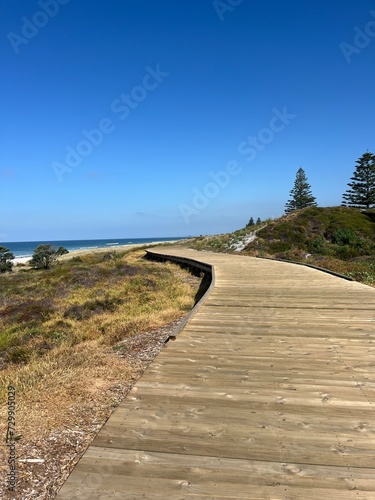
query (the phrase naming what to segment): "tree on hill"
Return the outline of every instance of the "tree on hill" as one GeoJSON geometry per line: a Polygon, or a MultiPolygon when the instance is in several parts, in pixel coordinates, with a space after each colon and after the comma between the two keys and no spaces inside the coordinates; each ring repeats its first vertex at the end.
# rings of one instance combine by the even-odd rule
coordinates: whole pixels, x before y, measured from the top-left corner
{"type": "Polygon", "coordinates": [[[311,187],[307,181],[307,177],[303,169],[300,167],[297,172],[296,177],[293,188],[290,192],[290,198],[285,205],[285,213],[287,214],[299,209],[305,208],[309,206],[317,206],[316,199],[312,194],[311,187]]]}
{"type": "Polygon", "coordinates": [[[9,249],[4,247],[0,246],[0,273],[4,273],[8,271],[12,271],[12,267],[13,265],[12,261],[14,257],[13,253],[9,252],[9,249]]]}
{"type": "Polygon", "coordinates": [[[256,225],[257,225],[261,224],[261,220],[258,216],[256,223],[256,225]]]}
{"type": "Polygon", "coordinates": [[[355,170],[351,179],[352,182],[348,183],[349,189],[343,195],[343,205],[355,208],[364,209],[374,208],[375,204],[375,155],[367,150],[356,162],[355,170]]]}
{"type": "Polygon", "coordinates": [[[252,216],[246,226],[246,228],[250,227],[255,225],[253,217],[252,216]]]}
{"type": "Polygon", "coordinates": [[[50,244],[42,244],[37,247],[34,251],[32,258],[29,265],[35,269],[49,269],[54,261],[61,255],[68,253],[68,250],[61,246],[57,249],[50,244]]]}

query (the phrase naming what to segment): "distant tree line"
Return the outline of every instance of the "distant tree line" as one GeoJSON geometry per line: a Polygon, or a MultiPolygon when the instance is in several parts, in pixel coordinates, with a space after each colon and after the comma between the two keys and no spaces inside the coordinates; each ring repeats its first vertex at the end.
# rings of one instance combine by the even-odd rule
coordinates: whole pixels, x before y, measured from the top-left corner
{"type": "Polygon", "coordinates": [[[261,219],[258,217],[255,223],[253,217],[252,216],[246,226],[246,228],[249,228],[253,226],[261,224],[261,219]]]}

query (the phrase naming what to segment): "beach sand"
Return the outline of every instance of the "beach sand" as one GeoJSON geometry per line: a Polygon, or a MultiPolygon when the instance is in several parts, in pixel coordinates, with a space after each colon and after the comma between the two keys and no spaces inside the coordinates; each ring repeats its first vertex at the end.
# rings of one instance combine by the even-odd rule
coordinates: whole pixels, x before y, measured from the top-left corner
{"type": "MultiPolygon", "coordinates": [[[[78,256],[90,254],[94,253],[98,253],[120,251],[136,249],[137,248],[153,246],[164,244],[171,244],[175,243],[180,240],[174,240],[172,241],[162,241],[146,243],[123,245],[109,246],[104,248],[88,249],[70,251],[68,254],[63,255],[58,258],[58,260],[66,260],[78,256]]],[[[13,263],[16,267],[19,264],[24,265],[31,260],[31,257],[21,257],[13,259],[13,263]]]]}
{"type": "Polygon", "coordinates": [[[12,261],[14,265],[21,264],[26,264],[30,259],[30,257],[24,257],[20,258],[14,258],[12,261]]]}

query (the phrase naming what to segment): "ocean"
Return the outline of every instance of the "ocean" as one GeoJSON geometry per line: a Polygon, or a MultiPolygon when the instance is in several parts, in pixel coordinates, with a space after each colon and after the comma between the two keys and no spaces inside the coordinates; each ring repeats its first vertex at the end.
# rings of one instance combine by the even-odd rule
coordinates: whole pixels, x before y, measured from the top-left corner
{"type": "Polygon", "coordinates": [[[65,248],[69,251],[78,250],[87,250],[101,248],[105,249],[110,246],[122,245],[141,244],[163,241],[169,241],[185,239],[181,237],[166,237],[164,238],[144,238],[122,239],[103,239],[81,240],[42,241],[18,242],[0,242],[0,246],[8,248],[16,258],[27,257],[31,257],[36,247],[41,244],[51,244],[57,248],[61,246],[65,248]]]}

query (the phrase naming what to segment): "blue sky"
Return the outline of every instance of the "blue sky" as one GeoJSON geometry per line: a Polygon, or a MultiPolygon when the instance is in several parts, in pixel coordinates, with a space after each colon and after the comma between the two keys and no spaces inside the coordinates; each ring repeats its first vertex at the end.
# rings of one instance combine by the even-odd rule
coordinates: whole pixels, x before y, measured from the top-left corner
{"type": "Polygon", "coordinates": [[[368,149],[374,153],[375,1],[342,0],[191,0],[185,3],[174,0],[17,0],[3,0],[0,7],[1,82],[0,215],[0,241],[143,237],[225,233],[243,227],[251,217],[276,217],[282,214],[299,166],[303,167],[320,206],[339,205],[357,159],[368,149]]]}

